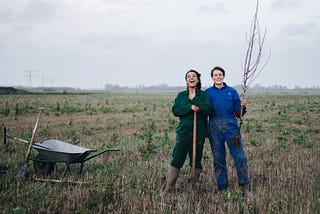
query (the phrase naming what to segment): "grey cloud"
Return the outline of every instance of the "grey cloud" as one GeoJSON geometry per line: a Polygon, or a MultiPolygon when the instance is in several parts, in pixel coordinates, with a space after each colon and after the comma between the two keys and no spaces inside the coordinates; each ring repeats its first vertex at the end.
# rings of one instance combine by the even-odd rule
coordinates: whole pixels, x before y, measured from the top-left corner
{"type": "Polygon", "coordinates": [[[93,48],[100,51],[107,52],[121,50],[129,51],[129,50],[137,48],[150,39],[146,39],[145,36],[136,34],[132,34],[132,33],[124,35],[104,34],[91,33],[86,35],[81,39],[79,41],[79,46],[85,46],[89,48],[93,48]]]}
{"type": "MultiPolygon", "coordinates": [[[[249,29],[255,1],[191,0],[165,1],[151,0],[71,0],[6,0],[7,4],[0,4],[0,56],[1,74],[17,72],[22,73],[20,82],[10,77],[0,79],[0,84],[25,84],[24,71],[30,69],[50,75],[56,85],[83,87],[91,87],[101,83],[102,81],[127,86],[142,84],[156,84],[183,85],[185,71],[192,68],[202,73],[204,86],[211,84],[210,69],[215,65],[223,66],[227,72],[227,83],[233,85],[241,83],[241,66],[247,46],[245,35],[249,29]]],[[[261,1],[261,27],[268,26],[265,50],[268,55],[269,43],[272,50],[271,59],[262,75],[256,80],[263,85],[283,84],[287,86],[302,85],[319,85],[319,78],[306,78],[304,84],[298,79],[287,78],[303,72],[305,76],[318,76],[318,55],[320,48],[320,33],[318,9],[320,1],[312,0],[301,1],[296,0],[261,1]]]]}
{"type": "Polygon", "coordinates": [[[271,5],[271,9],[277,10],[294,9],[298,8],[305,4],[307,1],[308,0],[303,1],[299,0],[274,0],[271,5]]]}
{"type": "Polygon", "coordinates": [[[218,14],[227,13],[227,10],[225,4],[221,2],[217,2],[219,3],[214,3],[210,5],[202,5],[198,6],[197,10],[200,14],[203,13],[218,14]]]}
{"type": "Polygon", "coordinates": [[[28,5],[23,12],[19,14],[17,18],[21,19],[22,20],[36,22],[41,22],[50,20],[56,13],[56,5],[57,1],[46,1],[36,0],[32,0],[28,5]]]}
{"type": "Polygon", "coordinates": [[[0,24],[1,22],[4,23],[9,23],[13,21],[14,19],[14,15],[13,11],[6,10],[2,9],[0,9],[0,24]]]}
{"type": "Polygon", "coordinates": [[[319,29],[319,27],[317,23],[313,22],[308,22],[310,23],[299,24],[295,23],[287,25],[283,28],[280,31],[281,34],[285,34],[285,36],[293,37],[298,36],[309,36],[317,32],[317,29],[319,29]]]}

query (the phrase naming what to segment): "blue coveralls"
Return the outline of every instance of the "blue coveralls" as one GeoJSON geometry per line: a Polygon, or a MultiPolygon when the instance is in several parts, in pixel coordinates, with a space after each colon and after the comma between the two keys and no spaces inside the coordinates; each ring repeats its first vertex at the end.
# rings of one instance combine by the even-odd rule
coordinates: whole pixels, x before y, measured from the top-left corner
{"type": "Polygon", "coordinates": [[[247,160],[240,134],[236,117],[236,113],[240,111],[241,107],[239,94],[234,88],[227,86],[224,82],[224,87],[219,89],[213,86],[205,90],[210,99],[212,110],[209,117],[209,122],[208,126],[209,130],[209,140],[213,154],[214,172],[215,177],[219,190],[223,190],[227,188],[228,184],[228,174],[226,160],[226,153],[225,142],[227,142],[228,147],[235,164],[237,170],[238,182],[240,186],[246,185],[250,182],[248,172],[247,160]],[[239,143],[235,143],[235,138],[239,139],[239,143]]]}

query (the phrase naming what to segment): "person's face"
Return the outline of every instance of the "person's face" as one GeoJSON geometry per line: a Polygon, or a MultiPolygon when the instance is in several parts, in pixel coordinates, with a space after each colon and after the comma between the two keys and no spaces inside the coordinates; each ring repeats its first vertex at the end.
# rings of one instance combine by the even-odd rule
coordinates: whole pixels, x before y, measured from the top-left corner
{"type": "Polygon", "coordinates": [[[199,80],[195,72],[189,72],[187,75],[186,80],[187,86],[190,87],[196,87],[199,82],[199,80]]]}
{"type": "Polygon", "coordinates": [[[215,85],[219,85],[223,84],[224,77],[222,72],[219,70],[214,70],[213,73],[212,78],[214,82],[215,85]]]}

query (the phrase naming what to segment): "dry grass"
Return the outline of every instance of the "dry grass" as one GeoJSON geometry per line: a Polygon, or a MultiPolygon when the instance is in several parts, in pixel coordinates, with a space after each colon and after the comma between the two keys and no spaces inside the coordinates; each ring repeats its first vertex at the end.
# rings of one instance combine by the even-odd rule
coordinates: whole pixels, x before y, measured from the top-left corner
{"type": "Polygon", "coordinates": [[[15,178],[19,165],[23,160],[27,147],[24,143],[10,141],[7,145],[1,144],[0,175],[0,208],[3,213],[105,213],[109,212],[120,213],[245,213],[320,213],[320,187],[319,183],[320,167],[319,155],[320,129],[319,119],[320,113],[320,96],[249,95],[248,100],[248,113],[245,117],[242,132],[248,157],[251,180],[251,189],[255,197],[250,200],[244,200],[237,185],[236,173],[230,156],[228,156],[230,188],[225,194],[216,194],[216,185],[213,177],[212,160],[209,143],[205,143],[204,160],[204,171],[201,176],[200,182],[194,189],[188,181],[190,175],[187,163],[181,171],[177,184],[177,192],[170,195],[164,195],[167,170],[175,140],[175,129],[178,119],[173,117],[170,110],[176,94],[162,95],[150,95],[132,94],[128,95],[100,94],[74,95],[73,94],[55,95],[1,96],[0,107],[0,123],[7,127],[10,135],[30,139],[37,113],[37,107],[46,107],[38,132],[37,141],[53,138],[99,150],[116,147],[120,148],[120,152],[109,152],[85,162],[83,175],[78,175],[78,165],[71,165],[71,172],[64,179],[87,182],[91,184],[56,183],[35,181],[34,178],[61,179],[64,164],[58,164],[56,174],[45,176],[37,175],[31,165],[28,169],[28,176],[26,182],[18,182],[15,178]]]}

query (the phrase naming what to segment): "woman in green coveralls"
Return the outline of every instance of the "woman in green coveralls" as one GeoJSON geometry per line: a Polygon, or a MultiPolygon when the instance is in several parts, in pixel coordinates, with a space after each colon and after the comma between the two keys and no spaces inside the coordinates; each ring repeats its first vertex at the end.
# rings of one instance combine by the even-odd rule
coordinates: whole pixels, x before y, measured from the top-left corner
{"type": "Polygon", "coordinates": [[[185,79],[187,86],[187,90],[179,92],[172,108],[172,113],[180,119],[178,126],[176,129],[176,143],[172,155],[167,181],[167,185],[166,192],[172,192],[179,174],[180,168],[182,168],[188,154],[190,160],[189,164],[192,168],[193,139],[194,112],[197,112],[197,125],[196,148],[196,178],[199,178],[202,167],[201,163],[206,133],[206,120],[211,110],[210,101],[208,96],[205,92],[201,90],[201,86],[200,73],[194,70],[190,70],[185,74],[185,79]]]}

